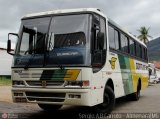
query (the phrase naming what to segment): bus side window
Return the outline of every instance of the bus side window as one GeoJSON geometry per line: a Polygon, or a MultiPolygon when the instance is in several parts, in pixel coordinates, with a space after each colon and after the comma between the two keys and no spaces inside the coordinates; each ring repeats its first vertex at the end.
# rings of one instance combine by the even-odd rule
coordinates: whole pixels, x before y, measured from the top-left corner
{"type": "Polygon", "coordinates": [[[103,48],[105,51],[106,47],[106,23],[104,19],[100,18],[100,32],[104,34],[104,44],[103,48]]]}
{"type": "Polygon", "coordinates": [[[147,48],[145,48],[145,60],[148,60],[148,57],[147,48]]]}
{"type": "Polygon", "coordinates": [[[121,40],[120,38],[121,44],[121,51],[128,53],[128,39],[125,35],[121,33],[121,40]]]}
{"type": "Polygon", "coordinates": [[[116,30],[114,30],[114,35],[115,45],[115,49],[118,50],[120,49],[119,44],[119,32],[116,30]]]}
{"type": "Polygon", "coordinates": [[[135,56],[135,42],[131,39],[129,40],[130,46],[129,44],[130,54],[134,56],[135,56]]]}
{"type": "Polygon", "coordinates": [[[115,45],[114,36],[114,28],[110,26],[109,26],[108,30],[109,42],[109,47],[113,49],[115,49],[115,45]]]}
{"type": "Polygon", "coordinates": [[[111,26],[110,25],[108,30],[109,42],[109,47],[116,50],[119,50],[119,32],[116,30],[111,26]]]}
{"type": "Polygon", "coordinates": [[[139,58],[141,58],[141,48],[140,44],[136,43],[136,56],[139,58]]]}
{"type": "Polygon", "coordinates": [[[145,49],[146,48],[142,47],[142,59],[145,60],[145,49]]]}

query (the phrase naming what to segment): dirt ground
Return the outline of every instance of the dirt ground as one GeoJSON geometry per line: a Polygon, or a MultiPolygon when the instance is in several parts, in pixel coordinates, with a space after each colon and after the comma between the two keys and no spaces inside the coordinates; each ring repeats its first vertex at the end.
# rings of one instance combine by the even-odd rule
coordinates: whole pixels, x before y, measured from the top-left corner
{"type": "Polygon", "coordinates": [[[11,86],[0,86],[0,101],[3,101],[12,103],[11,90],[11,86]]]}

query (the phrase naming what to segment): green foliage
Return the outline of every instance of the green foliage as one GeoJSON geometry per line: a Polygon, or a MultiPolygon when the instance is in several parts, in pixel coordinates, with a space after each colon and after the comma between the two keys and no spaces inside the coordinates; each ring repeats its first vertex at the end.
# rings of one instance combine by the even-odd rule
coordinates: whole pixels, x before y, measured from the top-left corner
{"type": "Polygon", "coordinates": [[[147,27],[143,26],[138,30],[140,34],[138,37],[140,40],[146,44],[149,40],[149,38],[153,38],[149,35],[149,29],[151,28],[145,28],[147,27]]]}
{"type": "Polygon", "coordinates": [[[11,81],[10,77],[0,76],[0,86],[7,86],[11,85],[11,81]]]}

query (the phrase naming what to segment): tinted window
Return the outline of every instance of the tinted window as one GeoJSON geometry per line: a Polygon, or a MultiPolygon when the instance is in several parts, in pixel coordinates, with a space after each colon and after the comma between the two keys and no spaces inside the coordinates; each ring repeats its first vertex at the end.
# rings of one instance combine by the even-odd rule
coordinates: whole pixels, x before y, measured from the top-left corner
{"type": "Polygon", "coordinates": [[[146,48],[142,47],[142,59],[145,59],[145,49],[146,48]]]}
{"type": "Polygon", "coordinates": [[[137,42],[136,45],[136,56],[140,58],[141,56],[141,48],[139,44],[137,42]]]}
{"type": "Polygon", "coordinates": [[[114,27],[113,29],[110,25],[109,27],[109,32],[108,30],[109,34],[108,32],[109,38],[109,44],[110,48],[114,48],[115,49],[114,34],[114,27]]]}
{"type": "Polygon", "coordinates": [[[110,48],[112,48],[118,50],[119,48],[119,32],[113,28],[114,27],[109,26],[109,44],[110,48]]]}
{"type": "Polygon", "coordinates": [[[46,38],[48,29],[50,18],[51,17],[47,17],[45,18],[41,18],[25,20],[22,21],[22,36],[20,49],[19,54],[23,55],[37,53],[35,54],[40,54],[44,53],[44,51],[45,43],[44,45],[46,38]]]}
{"type": "Polygon", "coordinates": [[[130,51],[130,54],[135,56],[135,44],[133,40],[131,38],[129,42],[130,43],[129,47],[130,51]]]}
{"type": "Polygon", "coordinates": [[[54,66],[59,64],[66,65],[86,65],[90,64],[89,56],[90,50],[88,47],[89,45],[89,39],[88,41],[90,34],[89,29],[91,28],[89,24],[90,24],[90,17],[92,17],[88,14],[81,14],[79,15],[53,16],[51,23],[49,34],[48,45],[48,51],[46,59],[46,66],[54,66]]]}
{"type": "Polygon", "coordinates": [[[119,47],[119,35],[117,30],[114,31],[115,35],[114,33],[115,39],[114,38],[115,41],[115,49],[117,49],[118,51],[119,47]]]}
{"type": "Polygon", "coordinates": [[[140,58],[142,58],[142,47],[143,46],[139,45],[140,49],[140,58]]]}
{"type": "Polygon", "coordinates": [[[104,49],[106,49],[106,27],[105,20],[101,18],[100,21],[100,30],[103,34],[104,32],[104,49]]]}
{"type": "Polygon", "coordinates": [[[145,60],[149,60],[148,59],[147,49],[145,47],[145,60]]]}
{"type": "Polygon", "coordinates": [[[123,34],[121,34],[121,50],[128,53],[128,41],[127,37],[123,34]]]}

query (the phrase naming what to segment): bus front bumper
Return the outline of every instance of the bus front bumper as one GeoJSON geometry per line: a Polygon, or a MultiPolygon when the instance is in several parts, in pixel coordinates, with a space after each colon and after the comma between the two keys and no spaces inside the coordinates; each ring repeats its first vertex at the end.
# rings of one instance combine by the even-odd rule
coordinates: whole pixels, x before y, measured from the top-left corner
{"type": "Polygon", "coordinates": [[[65,105],[69,105],[86,106],[93,106],[91,99],[91,89],[80,89],[82,88],[74,89],[55,89],[37,88],[12,88],[12,93],[13,101],[16,102],[26,103],[26,102],[30,103],[45,104],[50,104],[65,105]]]}

